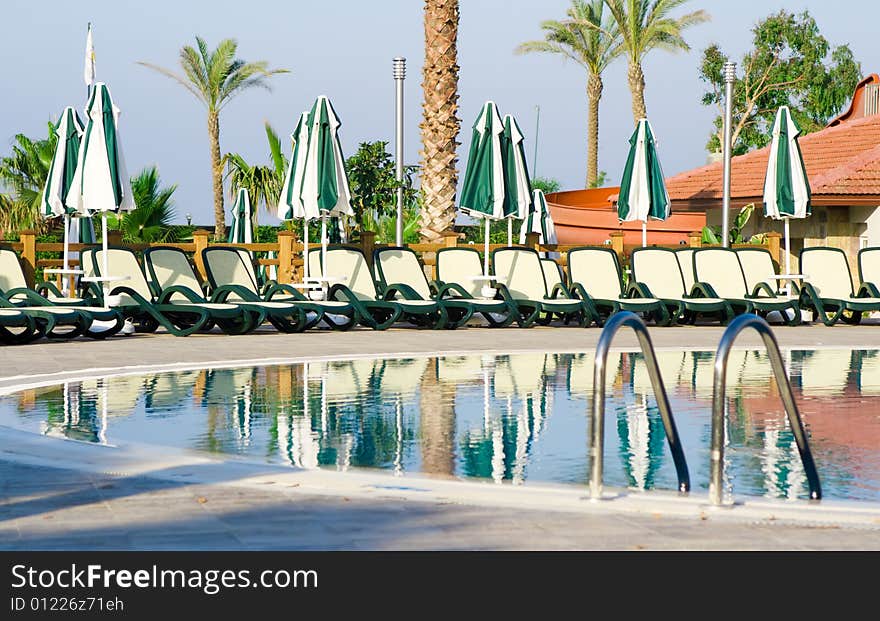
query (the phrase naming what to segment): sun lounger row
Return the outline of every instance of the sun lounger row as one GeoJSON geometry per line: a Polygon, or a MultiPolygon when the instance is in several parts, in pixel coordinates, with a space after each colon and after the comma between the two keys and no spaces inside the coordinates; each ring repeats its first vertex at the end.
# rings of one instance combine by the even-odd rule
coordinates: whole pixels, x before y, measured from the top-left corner
{"type": "MultiPolygon", "coordinates": [[[[320,325],[343,331],[359,325],[382,331],[399,322],[432,329],[452,329],[466,325],[475,315],[484,318],[490,327],[547,325],[555,321],[578,326],[602,325],[611,314],[624,310],[635,312],[658,325],[692,324],[700,317],[709,317],[725,324],[738,314],[749,311],[765,316],[774,311],[788,325],[800,324],[802,309],[829,326],[840,320],[857,324],[864,313],[880,310],[880,248],[864,249],[859,255],[859,286],[854,288],[846,255],[835,248],[806,248],[800,253],[801,269],[809,278],[792,284],[792,294],[779,292],[779,281],[769,252],[760,248],[638,248],[632,252],[628,276],[624,274],[615,251],[601,247],[580,247],[567,252],[567,270],[527,247],[498,248],[491,255],[492,274],[487,279],[479,251],[465,247],[443,248],[436,254],[436,280],[429,280],[417,254],[408,248],[382,247],[375,249],[372,268],[359,247],[334,245],[325,254],[314,248],[309,257],[310,274],[335,282],[321,299],[313,299],[295,286],[260,281],[249,252],[235,247],[214,246],[201,251],[208,282],[202,284],[189,257],[176,247],[155,247],[145,250],[142,263],[130,248],[109,248],[106,263],[110,274],[123,280],[110,287],[108,301],[98,283],[91,283],[75,298],[66,297],[48,282],[28,289],[19,259],[11,249],[0,249],[0,342],[19,343],[46,337],[55,339],[79,337],[105,338],[119,332],[127,319],[141,333],[163,328],[173,335],[184,336],[217,328],[227,334],[246,334],[267,322],[282,332],[301,332],[320,325]]],[[[106,261],[101,248],[85,250],[80,260],[86,275],[100,276],[106,261]]]]}

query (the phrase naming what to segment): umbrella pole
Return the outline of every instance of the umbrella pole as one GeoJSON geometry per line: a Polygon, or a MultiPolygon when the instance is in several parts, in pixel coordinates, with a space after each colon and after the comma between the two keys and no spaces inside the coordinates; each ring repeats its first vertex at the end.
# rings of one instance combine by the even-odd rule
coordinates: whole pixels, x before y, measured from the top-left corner
{"type": "Polygon", "coordinates": [[[66,213],[64,215],[64,237],[63,241],[64,245],[63,252],[63,262],[62,283],[62,293],[67,296],[69,288],[69,275],[67,274],[68,266],[69,240],[70,215],[66,213]]]}
{"type": "MultiPolygon", "coordinates": [[[[791,274],[790,261],[790,225],[789,218],[784,218],[785,255],[785,274],[791,274]]],[[[791,284],[790,280],[787,280],[786,291],[787,295],[791,296],[791,284]]]]}
{"type": "Polygon", "coordinates": [[[646,223],[644,220],[642,223],[642,247],[646,247],[647,245],[646,223]]]}
{"type": "MultiPolygon", "coordinates": [[[[103,257],[102,274],[105,278],[109,275],[108,272],[109,266],[108,245],[107,214],[105,210],[102,214],[102,243],[103,257]]],[[[107,298],[109,297],[109,287],[106,281],[105,281],[102,287],[104,303],[106,307],[108,304],[107,298]]]]}
{"type": "Polygon", "coordinates": [[[484,250],[484,276],[487,277],[489,276],[489,247],[490,225],[488,216],[485,220],[484,250]]]}
{"type": "Polygon", "coordinates": [[[507,220],[508,238],[508,244],[507,242],[508,247],[512,246],[512,218],[508,218],[507,220]]]}
{"type": "MultiPolygon", "coordinates": [[[[322,215],[321,221],[322,227],[321,233],[322,253],[322,270],[326,273],[327,247],[327,220],[326,215],[322,215]]],[[[323,276],[327,276],[327,274],[323,272],[323,276]]]]}
{"type": "Polygon", "coordinates": [[[304,217],[303,240],[303,283],[307,282],[309,277],[309,260],[308,255],[309,251],[308,228],[308,219],[304,217]]]}

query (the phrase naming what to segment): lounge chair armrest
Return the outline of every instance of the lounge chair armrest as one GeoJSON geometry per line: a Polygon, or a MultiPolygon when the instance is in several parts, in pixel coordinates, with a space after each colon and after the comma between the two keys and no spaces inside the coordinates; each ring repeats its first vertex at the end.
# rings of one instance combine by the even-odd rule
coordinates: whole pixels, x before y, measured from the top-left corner
{"type": "Polygon", "coordinates": [[[205,299],[188,287],[177,285],[173,285],[164,289],[157,298],[157,302],[161,304],[173,304],[172,298],[175,294],[179,294],[185,297],[189,302],[198,303],[206,303],[205,299]]]}
{"type": "Polygon", "coordinates": [[[760,282],[755,285],[752,291],[747,297],[752,298],[758,298],[762,292],[767,294],[768,297],[777,297],[778,295],[768,283],[764,282],[760,282]]]}
{"type": "Polygon", "coordinates": [[[695,282],[688,296],[688,297],[697,298],[703,297],[708,298],[718,298],[718,296],[711,284],[704,282],[695,282]]]}
{"type": "Polygon", "coordinates": [[[573,298],[571,291],[562,283],[556,283],[553,288],[549,296],[550,299],[554,299],[558,297],[561,292],[561,297],[566,298],[573,298]]]}
{"type": "Polygon", "coordinates": [[[634,297],[651,298],[655,298],[647,284],[636,281],[632,281],[627,285],[626,297],[632,298],[634,297]]]}
{"type": "Polygon", "coordinates": [[[268,291],[278,285],[277,281],[273,279],[266,279],[262,284],[260,288],[261,295],[266,295],[268,291]]]}
{"type": "Polygon", "coordinates": [[[138,292],[129,286],[123,285],[117,285],[110,290],[108,294],[111,295],[124,294],[129,296],[135,300],[139,304],[145,306],[151,306],[154,302],[145,298],[138,292]]]}
{"type": "Polygon", "coordinates": [[[287,284],[280,284],[274,281],[264,292],[263,296],[267,300],[271,300],[276,295],[281,294],[291,296],[305,301],[306,297],[300,290],[287,284]]]}
{"type": "Polygon", "coordinates": [[[11,300],[12,298],[20,295],[25,297],[30,302],[34,302],[37,304],[42,304],[47,302],[46,298],[33,290],[25,287],[21,287],[7,290],[2,294],[8,299],[11,300]]]}
{"type": "Polygon", "coordinates": [[[430,280],[428,284],[429,285],[429,289],[433,297],[440,297],[439,293],[445,283],[441,281],[437,280],[430,280]]]}
{"type": "Polygon", "coordinates": [[[447,294],[451,292],[461,297],[469,299],[474,297],[458,283],[449,282],[447,283],[441,283],[436,295],[438,299],[444,298],[447,294]]]}
{"type": "Polygon", "coordinates": [[[38,294],[45,297],[49,294],[58,297],[63,297],[63,294],[57,287],[54,283],[48,281],[44,281],[35,284],[34,289],[38,294]]]}
{"type": "Polygon", "coordinates": [[[874,283],[870,282],[865,282],[860,284],[859,288],[856,294],[856,297],[880,297],[880,290],[874,283]]]}
{"type": "Polygon", "coordinates": [[[210,299],[211,302],[224,303],[233,294],[245,301],[260,301],[260,298],[251,290],[243,286],[234,284],[225,284],[214,289],[210,299]]]}
{"type": "Polygon", "coordinates": [[[393,301],[398,294],[404,299],[409,300],[420,300],[425,299],[417,293],[411,286],[403,283],[396,283],[385,286],[382,296],[382,300],[393,301]]]}
{"type": "Polygon", "coordinates": [[[572,296],[584,300],[593,300],[589,294],[581,283],[577,282],[571,285],[570,290],[572,296]]]}

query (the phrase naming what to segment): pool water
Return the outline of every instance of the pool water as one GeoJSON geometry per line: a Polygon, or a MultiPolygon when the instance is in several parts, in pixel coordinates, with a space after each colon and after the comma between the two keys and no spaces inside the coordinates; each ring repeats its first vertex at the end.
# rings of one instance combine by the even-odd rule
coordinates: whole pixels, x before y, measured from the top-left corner
{"type": "MultiPolygon", "coordinates": [[[[593,354],[529,354],[479,355],[391,360],[365,359],[229,369],[213,369],[110,377],[26,390],[0,398],[0,424],[83,441],[114,444],[143,442],[309,468],[367,468],[514,483],[551,482],[587,485],[589,468],[587,447],[592,394],[593,354]]],[[[880,501],[880,351],[826,350],[782,352],[822,482],[824,498],[880,501]]],[[[730,357],[724,478],[727,494],[789,498],[807,498],[806,479],[766,355],[755,351],[734,350],[730,357]]],[[[676,476],[642,355],[622,352],[610,355],[606,393],[605,486],[675,490],[676,476]]],[[[658,359],[688,463],[694,493],[708,488],[713,352],[658,351],[658,359]]]]}

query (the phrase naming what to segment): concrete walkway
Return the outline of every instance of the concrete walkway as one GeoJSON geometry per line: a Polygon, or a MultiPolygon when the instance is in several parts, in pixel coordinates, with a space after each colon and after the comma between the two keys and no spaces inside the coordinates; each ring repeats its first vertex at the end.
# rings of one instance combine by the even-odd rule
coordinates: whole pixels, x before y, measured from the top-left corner
{"type": "MultiPolygon", "coordinates": [[[[665,492],[633,493],[611,489],[602,501],[589,501],[581,487],[532,485],[515,486],[364,471],[344,473],[302,470],[214,458],[201,454],[146,446],[104,447],[57,439],[5,428],[0,430],[0,549],[54,549],[594,549],[777,550],[880,549],[880,507],[823,502],[819,504],[742,499],[732,508],[708,507],[705,490],[694,490],[688,498],[665,492]]],[[[601,330],[556,327],[494,330],[478,328],[448,332],[396,329],[380,333],[364,330],[283,335],[268,331],[238,338],[212,334],[177,339],[163,334],[115,337],[106,342],[83,340],[3,349],[9,354],[0,365],[0,391],[7,393],[19,386],[158,365],[169,367],[219,362],[291,361],[304,358],[415,353],[519,351],[593,352],[601,330]]],[[[823,327],[776,328],[781,347],[839,347],[880,348],[880,325],[823,327]]],[[[656,347],[715,350],[723,328],[714,327],[650,329],[656,347]]],[[[615,343],[622,348],[636,347],[635,337],[622,331],[615,343]]],[[[758,346],[758,338],[748,333],[742,335],[742,346],[758,346]]]]}

